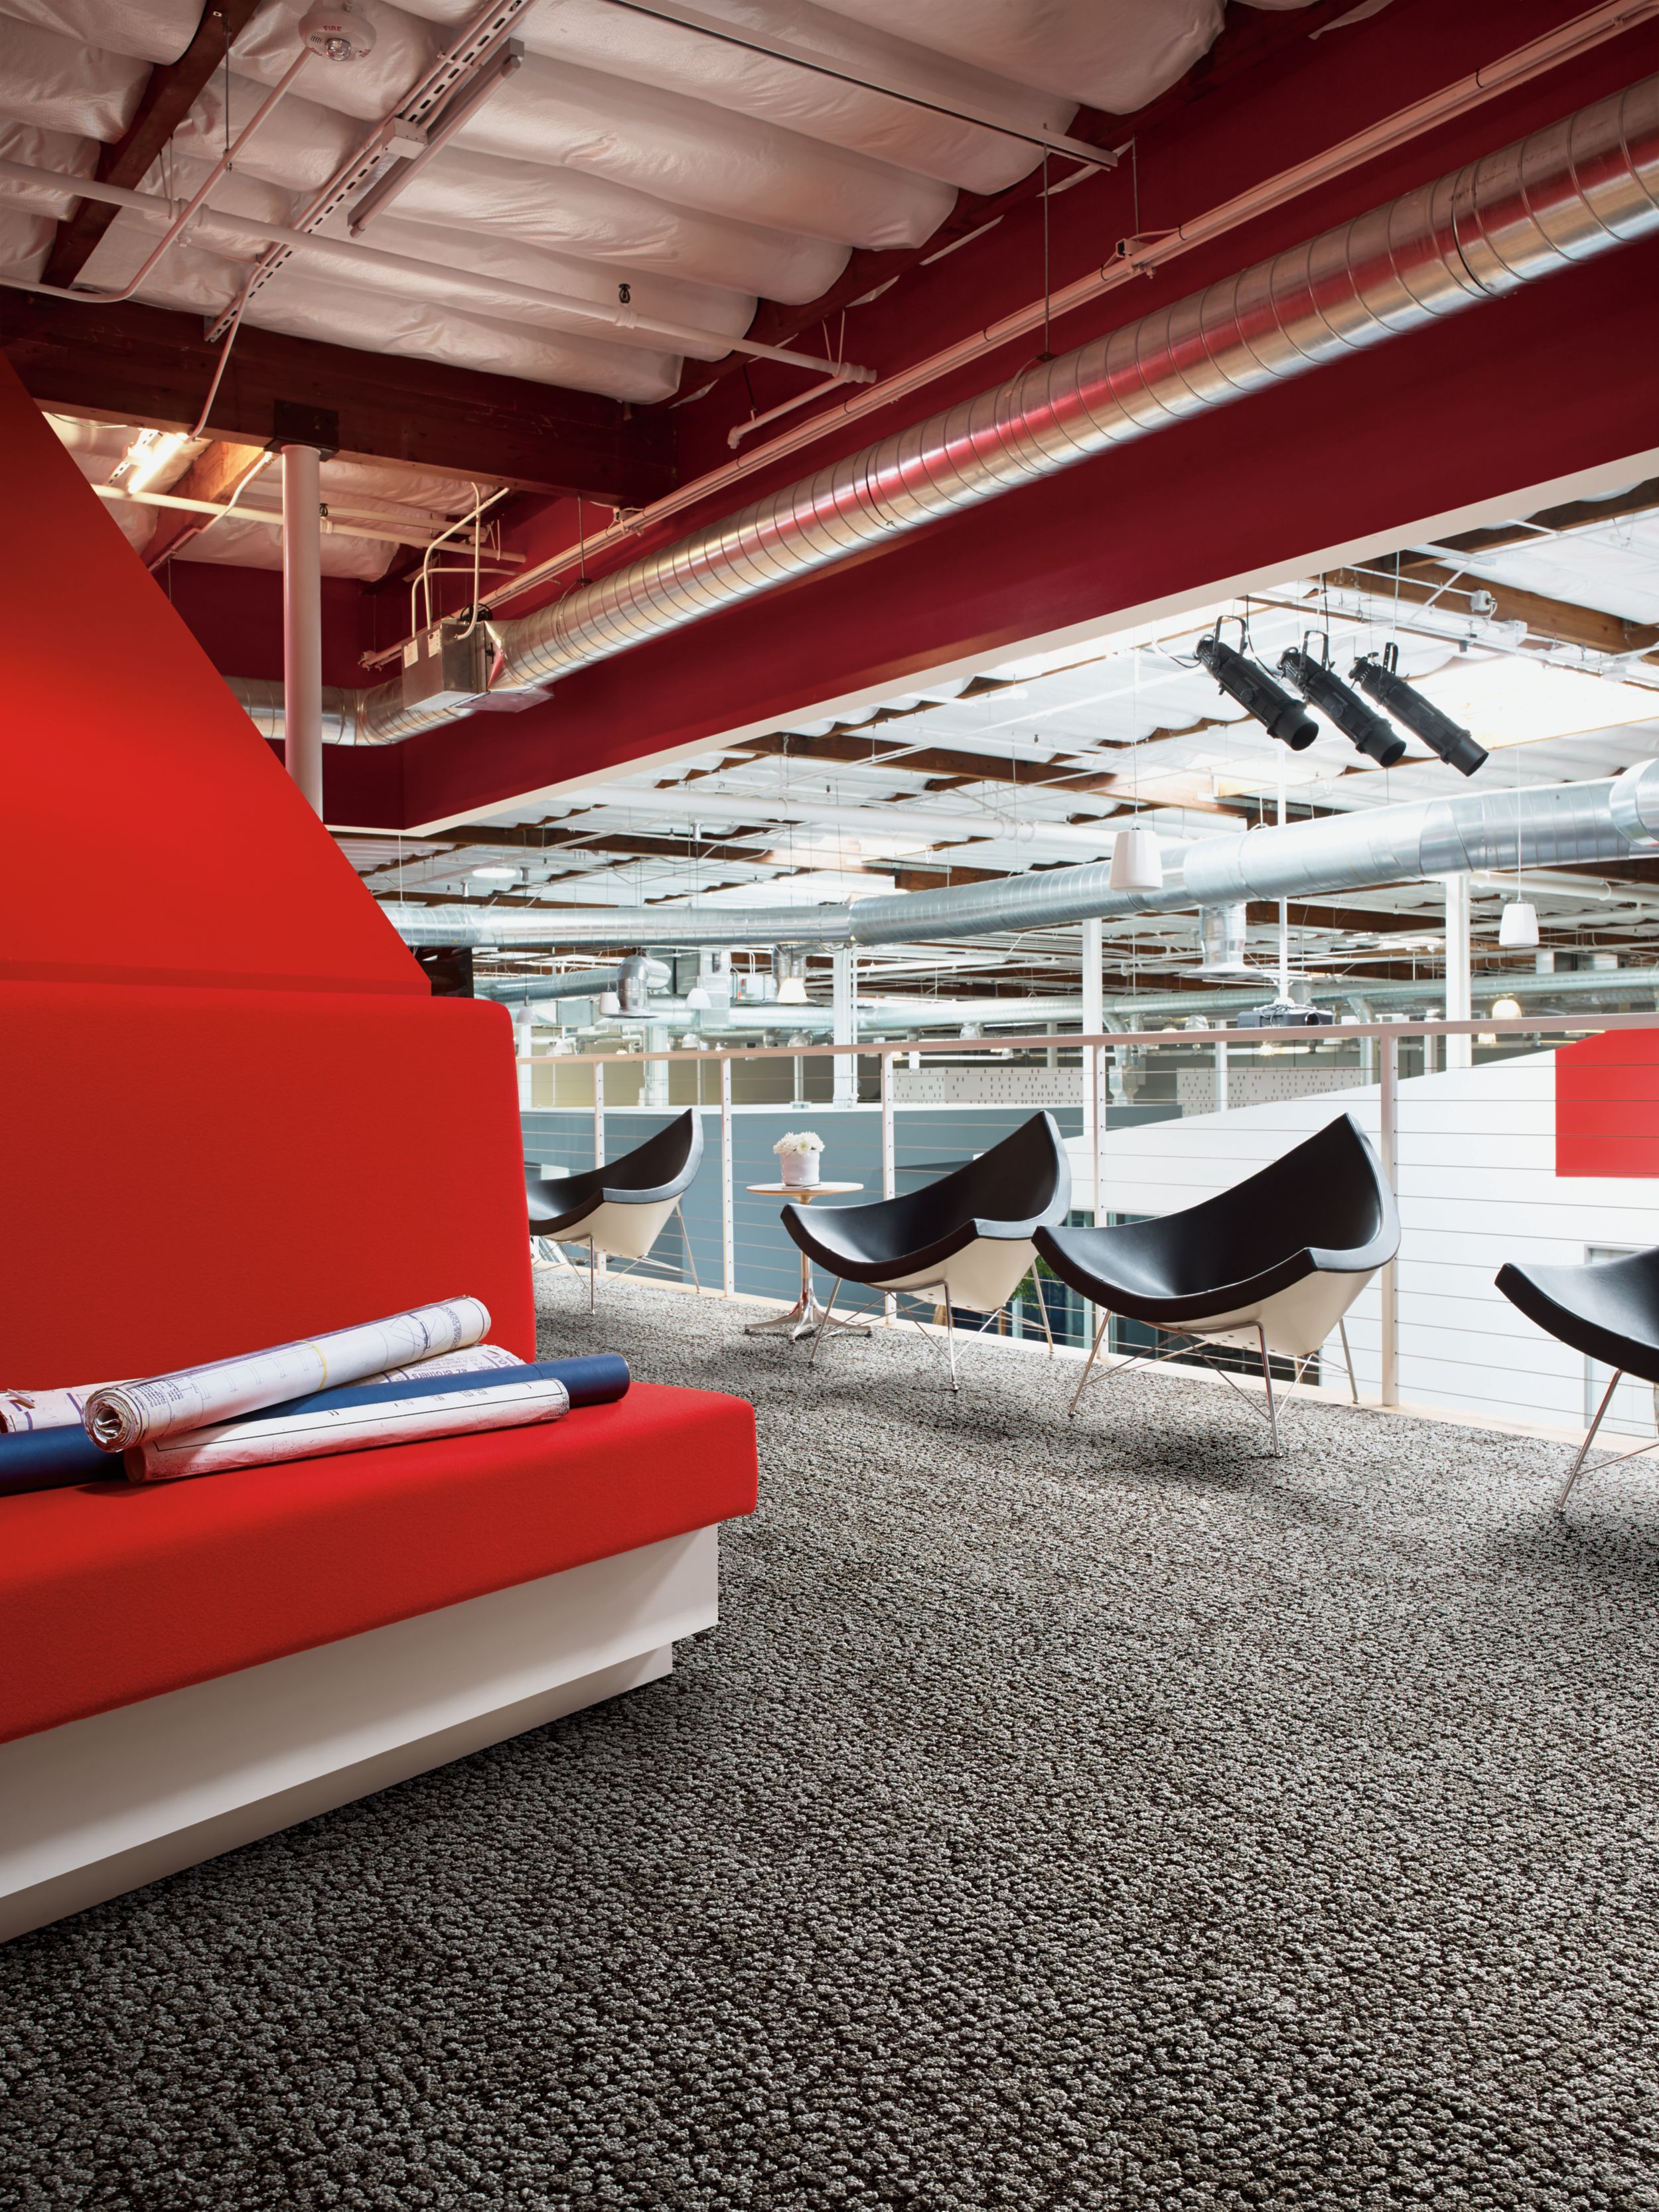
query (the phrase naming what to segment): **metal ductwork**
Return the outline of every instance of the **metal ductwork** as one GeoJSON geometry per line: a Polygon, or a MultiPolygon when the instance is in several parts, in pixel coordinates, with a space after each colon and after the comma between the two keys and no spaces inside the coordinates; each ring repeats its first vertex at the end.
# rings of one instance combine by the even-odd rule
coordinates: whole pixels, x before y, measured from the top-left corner
{"type": "MultiPolygon", "coordinates": [[[[635,968],[633,963],[571,972],[556,975],[527,977],[521,980],[494,981],[477,986],[477,994],[512,1006],[567,999],[595,998],[606,992],[621,993],[625,969],[635,968]]],[[[642,963],[647,983],[659,986],[671,979],[671,970],[665,963],[647,960],[642,963]]]]}
{"type": "MultiPolygon", "coordinates": [[[[528,616],[491,624],[503,660],[497,688],[531,688],[626,650],[1166,426],[1504,295],[1659,228],[1659,79],[1650,77],[1393,201],[896,434],[528,616]]],[[[400,680],[359,694],[355,711],[337,714],[337,743],[392,744],[454,716],[456,709],[405,708],[400,680]]]]}
{"type": "Polygon", "coordinates": [[[1156,892],[1113,890],[1109,863],[1101,862],[943,890],[874,897],[845,907],[785,908],[516,908],[384,903],[384,910],[409,945],[885,945],[1069,926],[1091,919],[1233,905],[1252,900],[1305,900],[1338,892],[1468,872],[1621,860],[1659,841],[1659,760],[1647,760],[1610,780],[1492,793],[1466,789],[1445,798],[1212,838],[1164,850],[1164,885],[1156,892]]]}

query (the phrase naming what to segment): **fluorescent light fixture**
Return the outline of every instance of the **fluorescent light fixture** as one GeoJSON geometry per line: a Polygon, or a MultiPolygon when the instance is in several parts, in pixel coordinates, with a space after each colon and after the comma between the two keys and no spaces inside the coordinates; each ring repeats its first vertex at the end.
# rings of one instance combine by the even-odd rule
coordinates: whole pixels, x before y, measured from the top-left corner
{"type": "Polygon", "coordinates": [[[1659,720],[1659,690],[1608,679],[1582,670],[1569,669],[1528,659],[1508,658],[1452,664],[1416,681],[1414,688],[1455,721],[1466,726],[1477,743],[1489,750],[1659,720]]]}
{"type": "Polygon", "coordinates": [[[127,471],[126,490],[136,494],[148,488],[190,441],[184,433],[163,433],[152,429],[143,430],[124,455],[114,473],[115,477],[127,471]]]}
{"type": "Polygon", "coordinates": [[[1282,781],[1288,790],[1304,787],[1326,781],[1328,772],[1322,763],[1292,758],[1287,760],[1267,759],[1255,765],[1232,766],[1212,771],[1212,788],[1216,798],[1274,793],[1282,781]]]}
{"type": "Polygon", "coordinates": [[[474,879],[494,881],[516,881],[520,872],[515,867],[488,866],[475,867],[469,872],[474,879]]]}

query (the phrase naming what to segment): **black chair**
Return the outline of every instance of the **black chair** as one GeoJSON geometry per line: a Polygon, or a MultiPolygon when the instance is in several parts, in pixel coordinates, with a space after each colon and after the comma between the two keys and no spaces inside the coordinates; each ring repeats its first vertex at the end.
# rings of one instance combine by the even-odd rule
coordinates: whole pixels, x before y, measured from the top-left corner
{"type": "Polygon", "coordinates": [[[598,1169],[548,1182],[535,1164],[525,1164],[529,1230],[532,1237],[556,1243],[586,1243],[590,1254],[589,1282],[591,1310],[599,1255],[638,1261],[645,1258],[701,1166],[703,1147],[701,1115],[690,1109],[632,1151],[598,1169]]]}
{"type": "MultiPolygon", "coordinates": [[[[788,1204],[781,1213],[786,1230],[805,1255],[834,1278],[828,1314],[844,1280],[893,1294],[930,1289],[941,1294],[945,1313],[947,1362],[952,1389],[957,1388],[953,1307],[984,1313],[999,1311],[1030,1271],[1035,1259],[1034,1235],[1044,1224],[1063,1220],[1070,1200],[1070,1170],[1058,1129],[1050,1115],[1041,1112],[981,1156],[920,1190],[871,1204],[815,1211],[788,1204]]],[[[827,1333],[815,1335],[812,1360],[827,1333]]]]}
{"type": "MultiPolygon", "coordinates": [[[[1613,1375],[1557,1500],[1557,1511],[1565,1510],[1618,1383],[1626,1373],[1659,1387],[1659,1249],[1597,1262],[1529,1269],[1506,1262],[1496,1278],[1497,1287],[1522,1313],[1560,1342],[1612,1368],[1613,1375]]],[[[1601,1463],[1607,1467],[1659,1448],[1651,1443],[1601,1463]]]]}
{"type": "MultiPolygon", "coordinates": [[[[1305,1361],[1335,1328],[1340,1329],[1355,1402],[1358,1402],[1343,1317],[1373,1275],[1396,1255],[1401,1235],[1394,1196],[1369,1141],[1346,1114],[1261,1170],[1212,1199],[1170,1215],[1115,1227],[1044,1228],[1036,1233],[1036,1249],[1060,1279],[1102,1309],[1102,1319],[1070,1412],[1077,1409],[1113,1314],[1192,1339],[1186,1350],[1224,1344],[1255,1346],[1260,1354],[1274,1454],[1280,1443],[1269,1359],[1270,1351],[1305,1361]]],[[[1132,1355],[1108,1374],[1135,1363],[1132,1355]]]]}

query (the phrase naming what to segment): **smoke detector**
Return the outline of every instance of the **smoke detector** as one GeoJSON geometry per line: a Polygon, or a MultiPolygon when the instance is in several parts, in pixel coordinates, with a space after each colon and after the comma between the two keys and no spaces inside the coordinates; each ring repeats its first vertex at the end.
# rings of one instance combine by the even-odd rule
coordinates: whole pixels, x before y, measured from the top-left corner
{"type": "Polygon", "coordinates": [[[299,33],[308,50],[332,62],[352,61],[366,58],[374,46],[377,35],[374,23],[355,5],[355,0],[337,0],[337,5],[314,4],[300,18],[299,33]]]}

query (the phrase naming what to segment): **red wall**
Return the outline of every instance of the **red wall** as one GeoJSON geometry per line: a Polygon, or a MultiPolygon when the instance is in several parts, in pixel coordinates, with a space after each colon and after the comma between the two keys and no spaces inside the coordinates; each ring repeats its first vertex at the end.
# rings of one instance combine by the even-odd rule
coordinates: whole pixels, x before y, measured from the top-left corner
{"type": "MultiPolygon", "coordinates": [[[[0,875],[0,980],[138,982],[425,994],[426,978],[254,730],[8,365],[0,362],[0,438],[14,510],[28,526],[0,533],[0,587],[11,635],[0,729],[0,777],[8,830],[6,865],[0,875]],[[84,612],[65,614],[70,592],[84,612]]],[[[111,1102],[118,1102],[125,1068],[118,1055],[108,1068],[111,1102]]]]}
{"type": "Polygon", "coordinates": [[[1565,1177],[1612,1176],[1659,1177],[1659,1031],[1629,1030],[1606,1032],[1559,1049],[1556,1055],[1556,1175],[1565,1177]]]}

